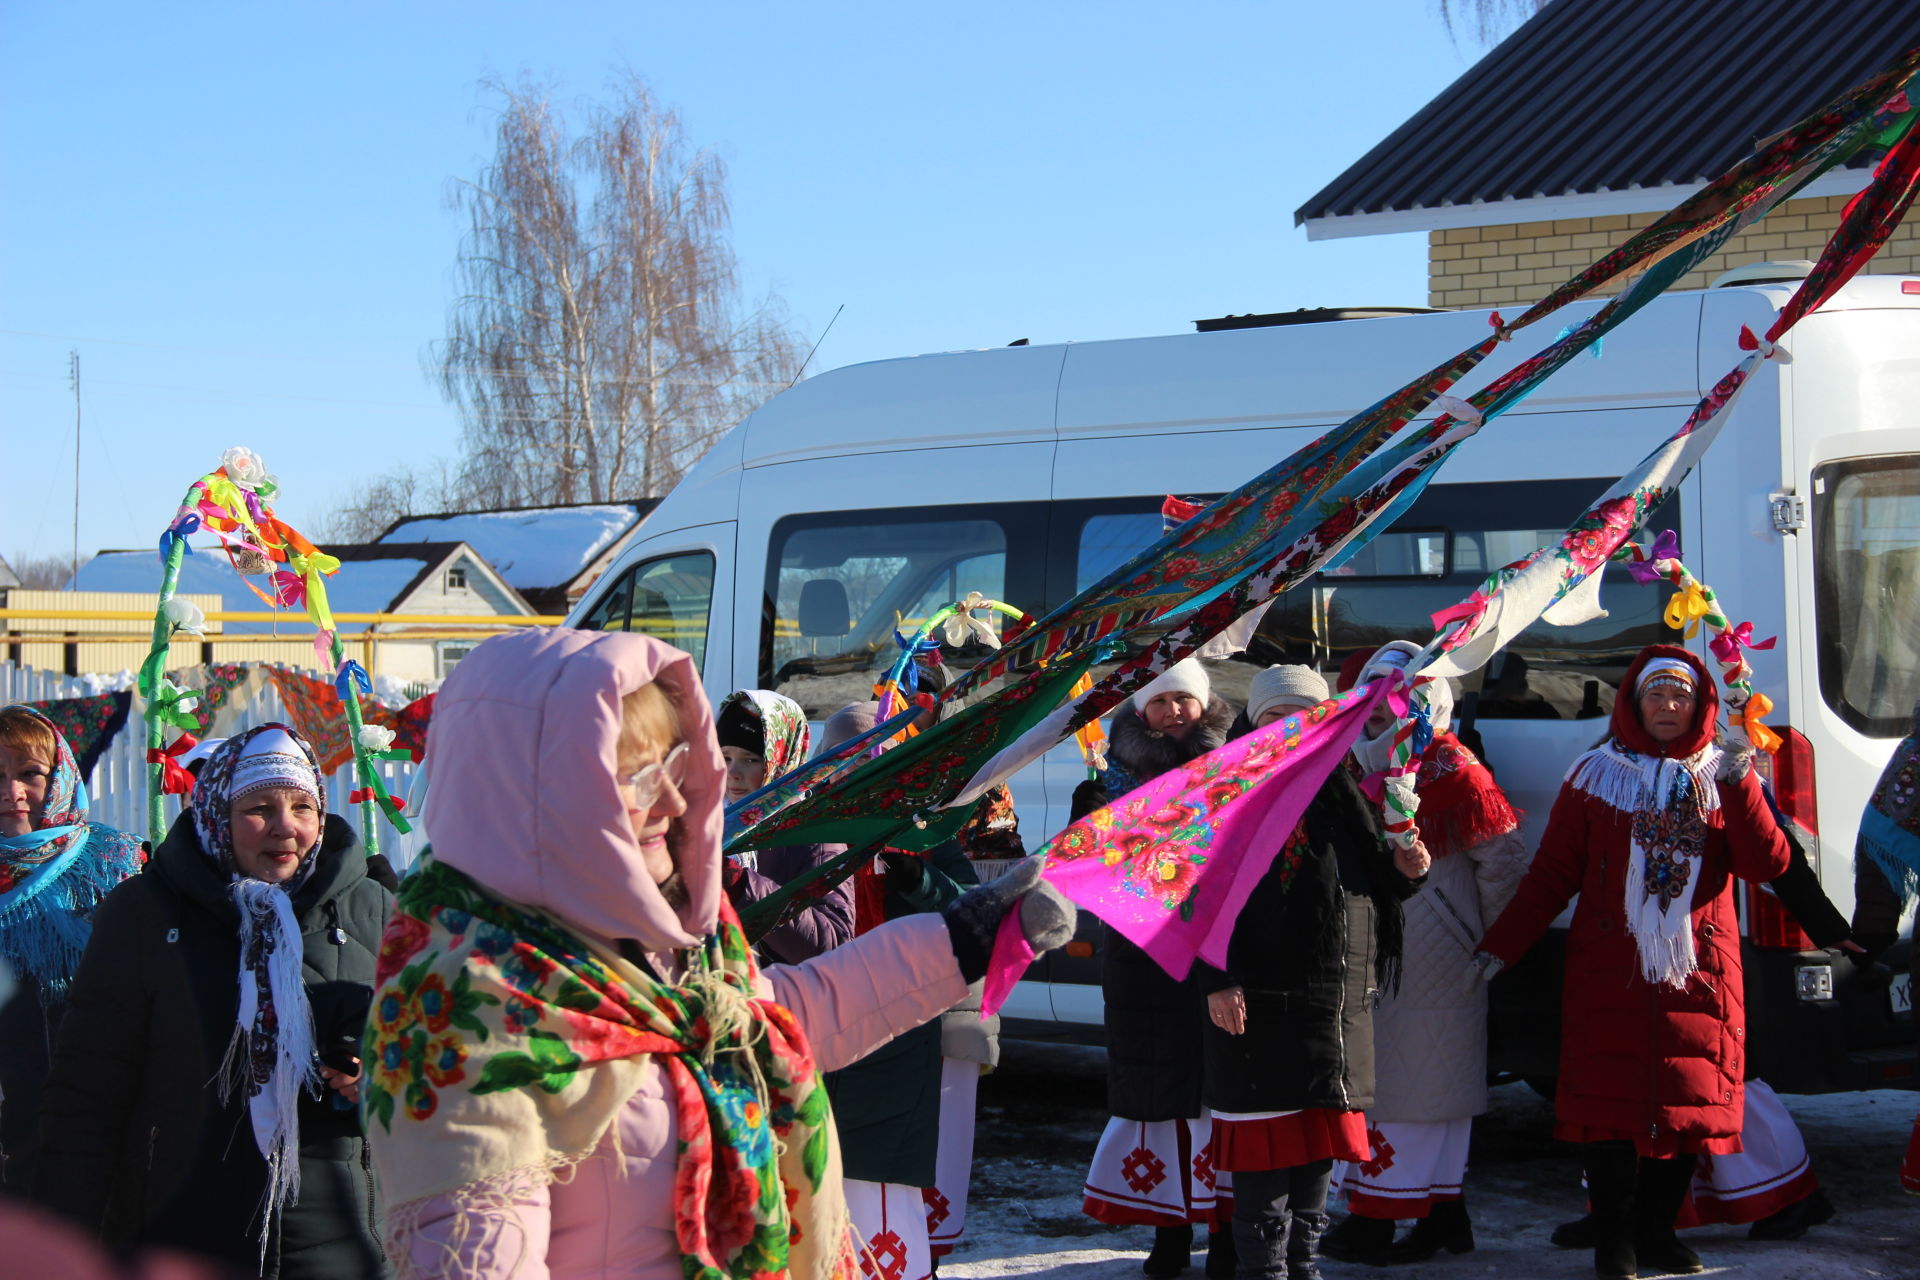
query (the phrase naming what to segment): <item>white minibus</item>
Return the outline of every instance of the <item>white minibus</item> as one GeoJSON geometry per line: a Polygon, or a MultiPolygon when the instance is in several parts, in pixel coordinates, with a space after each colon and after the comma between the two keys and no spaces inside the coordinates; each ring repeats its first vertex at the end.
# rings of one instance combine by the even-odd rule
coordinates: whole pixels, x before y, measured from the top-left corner
{"type": "MultiPolygon", "coordinates": [[[[737,686],[779,690],[819,719],[869,692],[896,654],[895,627],[975,590],[1040,616],[1161,535],[1163,499],[1224,493],[1487,332],[1485,310],[1289,323],[1215,322],[1187,335],[932,354],[834,369],[775,397],[719,441],[668,496],[570,619],[576,627],[645,629],[691,652],[715,701],[737,686]]],[[[1698,469],[1656,521],[1678,531],[1686,562],[1732,614],[1781,644],[1752,658],[1787,744],[1773,766],[1776,794],[1836,906],[1852,909],[1855,821],[1920,691],[1920,279],[1860,277],[1785,337],[1786,358],[1766,362],[1698,469]]],[[[1392,638],[1429,639],[1429,614],[1461,599],[1490,572],[1552,538],[1671,430],[1738,358],[1741,325],[1763,332],[1804,263],[1735,271],[1716,288],[1664,295],[1460,448],[1413,507],[1346,565],[1279,598],[1244,656],[1214,665],[1215,690],[1240,698],[1254,669],[1277,661],[1310,663],[1331,676],[1346,655],[1392,638]]],[[[1461,692],[1460,704],[1498,777],[1537,835],[1567,764],[1602,733],[1618,677],[1641,645],[1676,638],[1661,623],[1668,590],[1608,569],[1604,619],[1576,628],[1534,627],[1461,692]]],[[[1909,1083],[1914,1062],[1905,946],[1892,952],[1893,985],[1856,975],[1844,953],[1814,950],[1766,892],[1745,894],[1753,1067],[1778,1088],[1805,1092],[1909,1083]]],[[[1499,984],[1495,1062],[1530,1079],[1553,1073],[1560,953],[1548,944],[1499,984]]],[[[1042,962],[1007,1010],[1029,1027],[1099,1028],[1097,929],[1042,962]]],[[[1028,847],[1058,831],[1085,766],[1071,742],[1013,781],[1028,847]]],[[[1454,392],[1468,394],[1594,310],[1581,303],[1506,344],[1454,392]]],[[[958,667],[986,656],[977,646],[945,655],[958,667]]]]}

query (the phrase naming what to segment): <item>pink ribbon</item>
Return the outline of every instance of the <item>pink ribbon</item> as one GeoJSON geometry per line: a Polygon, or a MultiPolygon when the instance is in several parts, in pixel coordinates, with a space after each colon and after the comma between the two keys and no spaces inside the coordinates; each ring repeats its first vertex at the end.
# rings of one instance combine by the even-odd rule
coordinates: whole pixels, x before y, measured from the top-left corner
{"type": "Polygon", "coordinates": [[[1724,664],[1739,662],[1741,649],[1764,651],[1775,648],[1778,637],[1772,637],[1757,642],[1752,640],[1753,626],[1752,622],[1743,622],[1711,638],[1709,647],[1717,659],[1724,664]]]}
{"type": "Polygon", "coordinates": [[[997,1013],[1034,960],[1035,954],[1019,921],[1020,905],[1017,901],[1003,917],[996,934],[983,987],[981,1014],[983,1020],[997,1013]]]}

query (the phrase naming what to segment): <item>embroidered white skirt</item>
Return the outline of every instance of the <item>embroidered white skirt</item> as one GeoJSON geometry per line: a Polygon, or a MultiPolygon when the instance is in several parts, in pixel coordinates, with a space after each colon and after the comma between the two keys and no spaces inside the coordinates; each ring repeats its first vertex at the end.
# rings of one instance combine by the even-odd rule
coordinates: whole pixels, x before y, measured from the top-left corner
{"type": "Polygon", "coordinates": [[[933,1264],[928,1242],[925,1206],[920,1189],[899,1184],[848,1179],[844,1183],[844,1192],[856,1240],[864,1280],[929,1280],[933,1264]]]}
{"type": "Polygon", "coordinates": [[[1437,1122],[1403,1122],[1375,1121],[1369,1128],[1370,1158],[1362,1163],[1336,1163],[1331,1188],[1346,1195],[1349,1211],[1361,1217],[1379,1219],[1411,1219],[1427,1217],[1436,1201],[1461,1198],[1473,1123],[1469,1117],[1437,1122]]]}
{"type": "Polygon", "coordinates": [[[1149,1122],[1110,1118],[1100,1140],[1084,1187],[1083,1211],[1098,1220],[1117,1225],[1173,1226],[1189,1223],[1227,1223],[1231,1212],[1231,1181],[1228,1175],[1216,1174],[1211,1161],[1212,1118],[1204,1114],[1196,1119],[1149,1122]]]}
{"type": "Polygon", "coordinates": [[[924,1190],[929,1244],[935,1257],[944,1256],[963,1238],[974,1147],[977,1094],[981,1070],[980,1063],[943,1058],[940,1098],[939,1131],[934,1186],[924,1190]]]}
{"type": "Polygon", "coordinates": [[[1677,1225],[1738,1224],[1756,1222],[1814,1193],[1818,1187],[1802,1134],[1777,1094],[1762,1080],[1746,1081],[1740,1153],[1700,1156],[1692,1188],[1691,1213],[1683,1207],[1677,1225]]]}

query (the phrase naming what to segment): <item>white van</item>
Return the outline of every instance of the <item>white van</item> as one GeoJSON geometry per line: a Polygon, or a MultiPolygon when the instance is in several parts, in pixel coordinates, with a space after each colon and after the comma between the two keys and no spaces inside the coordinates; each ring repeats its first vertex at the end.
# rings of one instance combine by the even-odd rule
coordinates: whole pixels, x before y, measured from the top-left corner
{"type": "MultiPolygon", "coordinates": [[[[781,393],[722,439],[662,502],[634,542],[569,620],[579,627],[645,629],[692,652],[715,701],[737,686],[778,689],[821,718],[869,691],[896,653],[894,628],[974,589],[1040,616],[1161,535],[1163,498],[1220,495],[1487,333],[1488,312],[1442,312],[1051,346],[1020,346],[881,361],[834,370],[781,393]]],[[[1854,822],[1920,690],[1920,280],[1861,277],[1784,339],[1790,359],[1766,362],[1710,452],[1657,522],[1678,531],[1686,561],[1733,615],[1782,643],[1753,662],[1789,743],[1775,765],[1781,807],[1810,834],[1809,852],[1835,905],[1851,910],[1854,822]]],[[[1769,283],[1662,296],[1461,447],[1410,511],[1338,572],[1315,578],[1277,601],[1244,659],[1215,665],[1215,689],[1235,699],[1265,663],[1303,661],[1331,674],[1347,654],[1393,638],[1428,639],[1431,613],[1461,599],[1492,570],[1556,536],[1596,495],[1679,425],[1700,395],[1738,361],[1741,325],[1763,332],[1790,289],[1769,283]]],[[[1501,781],[1537,835],[1567,764],[1602,733],[1617,679],[1641,645],[1674,637],[1660,622],[1668,590],[1609,569],[1606,619],[1573,629],[1536,626],[1490,667],[1460,701],[1501,781]]],[[[1763,893],[1745,911],[1750,936],[1754,1065],[1778,1088],[1812,1091],[1902,1083],[1913,1067],[1904,972],[1891,992],[1850,982],[1843,954],[1809,950],[1763,893]]],[[[1055,955],[1042,981],[1024,982],[1008,1012],[1042,1021],[1098,1026],[1097,957],[1055,955]]],[[[1071,743],[1013,781],[1029,848],[1058,831],[1084,766],[1071,743]]],[[[1464,396],[1593,312],[1583,303],[1515,337],[1458,389],[1464,396]]],[[[1557,955],[1547,947],[1532,980],[1506,982],[1526,1030],[1557,1021],[1557,955]]],[[[1498,1057],[1525,1074],[1551,1073],[1551,1042],[1524,1035],[1498,1057]]],[[[972,648],[946,660],[966,666],[986,653],[972,648]]]]}

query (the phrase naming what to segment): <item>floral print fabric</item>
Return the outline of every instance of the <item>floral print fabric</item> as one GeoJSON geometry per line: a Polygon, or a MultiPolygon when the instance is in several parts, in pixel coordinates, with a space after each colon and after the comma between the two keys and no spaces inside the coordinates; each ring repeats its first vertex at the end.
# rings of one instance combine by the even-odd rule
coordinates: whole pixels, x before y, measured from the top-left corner
{"type": "Polygon", "coordinates": [[[547,917],[517,908],[429,854],[406,880],[382,940],[366,1045],[369,1128],[390,1202],[400,1205],[522,1170],[552,1171],[589,1154],[634,1092],[649,1055],[663,1065],[678,1131],[673,1218],[686,1280],[741,1280],[768,1275],[850,1280],[855,1271],[828,1098],[801,1029],[788,1009],[752,995],[758,973],[730,905],[704,947],[683,953],[685,977],[670,986],[632,965],[606,960],[547,917]]]}

